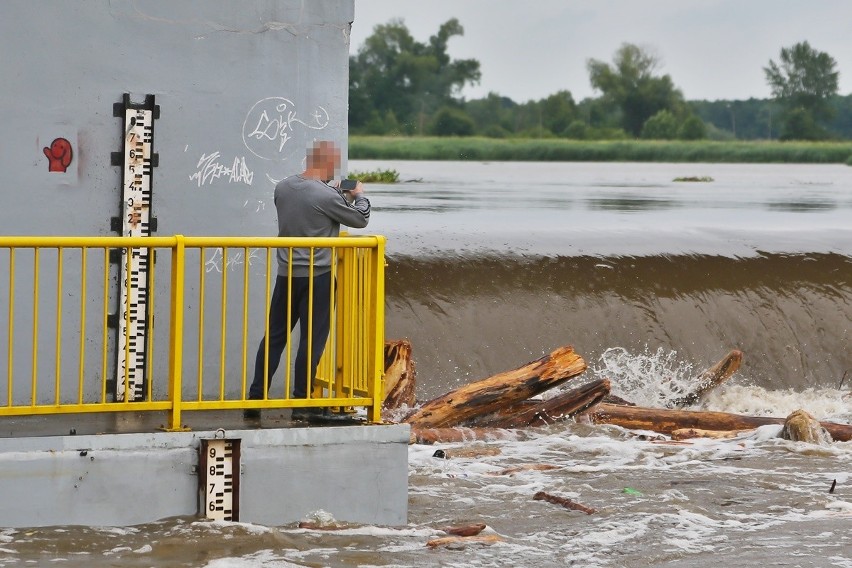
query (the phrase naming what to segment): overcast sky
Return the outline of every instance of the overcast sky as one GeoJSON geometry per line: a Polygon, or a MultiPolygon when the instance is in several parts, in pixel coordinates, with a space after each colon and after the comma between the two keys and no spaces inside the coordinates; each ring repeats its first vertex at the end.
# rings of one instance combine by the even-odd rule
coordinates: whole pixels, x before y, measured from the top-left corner
{"type": "Polygon", "coordinates": [[[586,62],[590,57],[611,63],[614,53],[624,41],[652,49],[663,62],[658,73],[669,74],[688,100],[765,98],[770,95],[763,70],[771,58],[778,61],[781,48],[806,40],[816,49],[829,53],[838,63],[841,95],[852,91],[852,0],[406,0],[355,0],[355,20],[353,24],[350,52],[355,54],[376,25],[401,17],[415,39],[425,43],[448,18],[457,17],[465,29],[464,36],[450,39],[449,52],[452,58],[475,58],[481,62],[481,83],[462,92],[466,98],[479,98],[493,91],[519,102],[540,99],[565,88],[578,100],[596,95],[589,84],[586,62]]]}

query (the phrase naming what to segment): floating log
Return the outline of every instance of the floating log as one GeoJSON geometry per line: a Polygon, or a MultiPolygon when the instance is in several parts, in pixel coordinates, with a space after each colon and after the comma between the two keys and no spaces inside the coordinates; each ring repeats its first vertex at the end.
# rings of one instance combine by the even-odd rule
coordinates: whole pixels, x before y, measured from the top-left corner
{"type": "Polygon", "coordinates": [[[689,406],[697,402],[708,392],[724,382],[736,372],[742,363],[743,353],[738,350],[733,350],[722,359],[714,365],[703,372],[695,379],[695,390],[687,394],[670,401],[666,404],[670,408],[689,406]]]}
{"type": "Polygon", "coordinates": [[[671,432],[671,438],[674,440],[683,440],[695,438],[726,439],[734,438],[744,433],[753,431],[752,429],[724,431],[714,430],[708,430],[693,428],[685,428],[681,429],[677,429],[671,432]]]}
{"type": "Polygon", "coordinates": [[[411,357],[412,349],[410,340],[387,340],[384,347],[384,367],[385,371],[384,382],[384,395],[383,410],[394,410],[404,405],[413,408],[415,403],[416,372],[414,362],[411,357]]]}
{"type": "Polygon", "coordinates": [[[504,408],[489,416],[474,420],[476,426],[505,428],[517,428],[546,425],[572,417],[576,414],[587,410],[600,402],[610,393],[610,381],[606,379],[599,379],[543,401],[526,400],[504,408]]]}
{"type": "Polygon", "coordinates": [[[574,510],[578,510],[590,515],[596,512],[596,509],[575,502],[569,499],[556,496],[539,490],[533,497],[534,500],[543,500],[555,504],[560,505],[566,508],[574,510]]]}
{"type": "Polygon", "coordinates": [[[636,404],[611,393],[604,397],[603,402],[613,404],[629,406],[636,406],[636,404]]]}
{"type": "Polygon", "coordinates": [[[445,459],[464,458],[472,458],[499,455],[503,452],[499,447],[493,446],[478,446],[466,448],[450,448],[443,450],[436,450],[432,457],[445,459]]]}
{"type": "Polygon", "coordinates": [[[492,544],[503,541],[503,538],[497,535],[488,535],[484,536],[471,536],[467,537],[457,536],[442,537],[428,541],[426,545],[431,548],[435,548],[441,546],[459,545],[462,546],[469,544],[491,545],[492,544]]]}
{"type": "Polygon", "coordinates": [[[410,444],[416,444],[455,443],[477,441],[514,440],[518,440],[523,434],[512,430],[493,428],[466,428],[462,427],[452,428],[422,428],[412,427],[410,435],[410,444]]]}
{"type": "Polygon", "coordinates": [[[406,418],[405,421],[419,428],[439,428],[455,426],[466,422],[476,417],[493,413],[503,407],[529,398],[558,385],[582,373],[586,368],[586,363],[570,346],[562,347],[543,357],[515,370],[500,373],[491,377],[459,388],[424,404],[421,408],[406,418]]]}
{"type": "Polygon", "coordinates": [[[476,536],[486,528],[486,524],[482,523],[477,523],[477,524],[457,526],[447,527],[440,529],[444,532],[451,535],[465,537],[476,536]]]}
{"type": "MultiPolygon", "coordinates": [[[[706,430],[747,430],[770,424],[784,425],[785,419],[774,417],[759,417],[712,411],[693,411],[616,405],[601,403],[594,407],[588,414],[593,422],[599,424],[614,424],[625,428],[649,430],[669,435],[677,429],[692,428],[706,430]]],[[[820,423],[836,441],[852,441],[852,425],[824,421],[820,423]]]]}

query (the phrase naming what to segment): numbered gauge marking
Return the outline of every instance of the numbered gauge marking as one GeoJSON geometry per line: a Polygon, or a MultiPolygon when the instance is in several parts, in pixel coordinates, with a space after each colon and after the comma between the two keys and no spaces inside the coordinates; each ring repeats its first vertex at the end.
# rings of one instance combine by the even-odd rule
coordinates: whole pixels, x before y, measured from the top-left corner
{"type": "MultiPolygon", "coordinates": [[[[119,311],[116,348],[117,354],[115,399],[119,401],[129,400],[134,401],[142,400],[147,376],[147,357],[149,326],[149,290],[151,279],[151,251],[145,247],[122,250],[119,280],[119,311]]],[[[151,222],[153,123],[156,115],[152,97],[146,97],[146,105],[130,105],[129,97],[125,96],[124,109],[124,133],[122,159],[121,236],[142,237],[151,236],[151,222]]]]}
{"type": "Polygon", "coordinates": [[[204,517],[214,520],[238,521],[239,487],[239,439],[209,439],[202,440],[199,448],[200,454],[200,461],[199,489],[201,496],[200,506],[204,517]]]}

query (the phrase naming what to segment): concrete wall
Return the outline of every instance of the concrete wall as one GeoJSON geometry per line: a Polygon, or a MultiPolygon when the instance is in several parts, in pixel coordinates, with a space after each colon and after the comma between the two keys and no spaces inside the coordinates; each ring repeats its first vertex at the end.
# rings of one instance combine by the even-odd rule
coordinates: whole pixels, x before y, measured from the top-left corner
{"type": "Polygon", "coordinates": [[[113,116],[113,106],[126,91],[134,102],[142,102],[146,94],[154,94],[162,112],[155,124],[154,150],[160,154],[160,166],[154,170],[153,209],[159,221],[159,234],[216,235],[274,235],[274,211],[270,210],[273,182],[301,169],[306,145],[317,137],[345,142],[347,134],[348,52],[354,0],[179,0],[86,0],[74,2],[4,0],[0,6],[0,76],[4,80],[0,95],[0,233],[7,235],[111,235],[109,217],[118,213],[120,169],[110,165],[110,152],[121,150],[122,120],[113,116]],[[44,151],[56,138],[67,138],[74,154],[66,172],[51,172],[44,151]],[[216,163],[230,169],[237,159],[239,175],[214,176],[216,163]]]}
{"type": "MultiPolygon", "coordinates": [[[[201,440],[217,437],[216,431],[189,433],[164,433],[0,439],[0,527],[24,527],[63,525],[127,526],[175,516],[195,516],[198,512],[198,448],[201,440]]],[[[385,525],[404,525],[407,521],[407,455],[409,427],[405,425],[228,431],[225,437],[241,439],[240,521],[276,526],[296,521],[318,510],[327,511],[340,521],[385,525]]]]}
{"type": "MultiPolygon", "coordinates": [[[[111,235],[110,218],[119,214],[121,168],[110,165],[110,153],[122,150],[123,120],[113,116],[113,106],[128,92],[133,102],[142,103],[146,94],[154,94],[161,116],[154,123],[154,150],[159,156],[159,166],[153,170],[152,212],[158,221],[157,235],[275,235],[276,227],[272,193],[275,182],[302,169],[305,149],[314,139],[338,140],[346,158],[349,36],[355,0],[84,0],[72,2],[37,0],[5,0],[0,3],[0,73],[0,125],[0,235],[111,235]],[[71,160],[52,171],[47,149],[71,160]]],[[[22,254],[17,257],[15,312],[14,367],[16,402],[29,400],[33,336],[37,335],[38,401],[52,400],[56,301],[55,256],[47,251],[42,257],[39,308],[43,320],[36,335],[32,327],[33,260],[22,254]]],[[[89,268],[88,312],[86,370],[86,394],[96,396],[100,385],[100,307],[104,293],[97,287],[103,268],[95,258],[89,268]]],[[[62,331],[64,349],[73,350],[79,339],[81,273],[75,258],[65,260],[62,331]]],[[[245,261],[240,250],[225,260],[219,250],[208,250],[200,262],[208,269],[207,295],[215,306],[220,295],[222,270],[238,273],[245,261]]],[[[252,267],[250,296],[257,307],[250,319],[250,353],[262,336],[262,309],[265,280],[263,261],[252,267]]],[[[168,258],[159,259],[155,322],[168,322],[168,258]]],[[[208,360],[205,373],[218,374],[218,315],[207,314],[208,360]]],[[[165,376],[167,326],[161,325],[155,336],[154,375],[165,376]]],[[[0,345],[8,345],[8,280],[0,276],[0,345]]],[[[227,377],[241,375],[241,342],[236,333],[227,343],[227,377]]],[[[197,268],[192,268],[187,290],[187,322],[197,322],[197,268]]],[[[75,377],[76,359],[65,351],[61,375],[75,377]]],[[[242,298],[241,278],[236,275],[228,293],[237,304],[242,298]]],[[[113,266],[110,304],[116,312],[118,274],[113,266]]],[[[0,274],[5,277],[9,251],[0,250],[0,274]]],[[[187,345],[197,344],[197,330],[187,325],[187,345]]],[[[63,380],[65,394],[72,396],[77,383],[63,380]]],[[[7,349],[0,349],[0,368],[7,368],[7,349]]],[[[188,374],[200,363],[187,353],[188,374]]],[[[230,321],[239,321],[240,310],[229,310],[230,321]]],[[[6,373],[1,373],[0,390],[5,392],[6,373]]],[[[114,370],[114,353],[110,353],[110,375],[114,370]]]]}

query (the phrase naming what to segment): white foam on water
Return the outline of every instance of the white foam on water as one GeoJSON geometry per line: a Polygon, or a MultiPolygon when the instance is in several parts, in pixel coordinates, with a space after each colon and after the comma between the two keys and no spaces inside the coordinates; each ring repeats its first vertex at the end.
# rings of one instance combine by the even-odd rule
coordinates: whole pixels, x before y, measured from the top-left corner
{"type": "MultiPolygon", "coordinates": [[[[108,527],[102,526],[100,527],[92,527],[94,531],[108,534],[120,536],[128,536],[136,534],[139,532],[139,529],[132,527],[108,527]]],[[[60,532],[58,529],[56,532],[60,532]]]]}
{"type": "Polygon", "coordinates": [[[612,394],[630,401],[640,406],[659,407],[664,406],[667,401],[680,397],[689,392],[694,385],[693,377],[697,374],[692,363],[680,360],[677,351],[665,351],[662,347],[652,352],[647,345],[642,353],[632,353],[621,347],[613,347],[606,350],[590,368],[591,374],[598,378],[610,378],[612,394]]]}
{"type": "Polygon", "coordinates": [[[847,396],[850,392],[829,388],[810,388],[799,391],[790,389],[780,390],[768,390],[762,387],[731,384],[722,386],[707,395],[703,407],[707,409],[756,416],[771,416],[786,417],[795,410],[804,409],[819,420],[835,421],[845,423],[852,423],[852,397],[847,396]]]}
{"type": "Polygon", "coordinates": [[[110,550],[104,552],[103,555],[107,556],[120,553],[122,552],[126,552],[131,551],[131,548],[127,546],[117,546],[119,547],[115,547],[110,550]]]}
{"type": "Polygon", "coordinates": [[[251,534],[258,535],[275,532],[275,529],[267,526],[244,522],[239,522],[219,520],[201,520],[190,523],[190,528],[202,528],[210,530],[217,533],[221,533],[225,531],[229,531],[234,528],[239,528],[251,534]]]}
{"type": "MultiPolygon", "coordinates": [[[[694,390],[696,377],[700,371],[692,362],[682,360],[676,350],[667,351],[662,348],[652,351],[647,345],[642,353],[633,353],[622,347],[608,348],[590,368],[590,374],[597,378],[608,378],[611,382],[613,394],[641,406],[652,407],[665,407],[666,403],[694,390]]],[[[797,409],[804,409],[818,419],[852,424],[852,398],[849,391],[825,387],[800,390],[787,389],[771,390],[761,387],[738,383],[739,376],[709,392],[697,406],[703,409],[755,416],[785,417],[797,409]]]]}
{"type": "MultiPolygon", "coordinates": [[[[339,529],[332,531],[322,531],[323,533],[336,535],[367,536],[383,538],[388,537],[401,537],[405,538],[409,537],[416,538],[431,537],[444,533],[435,529],[413,527],[400,529],[370,525],[364,525],[339,529]]],[[[315,529],[298,528],[281,531],[289,533],[320,532],[315,529]]]]}
{"type": "Polygon", "coordinates": [[[599,523],[594,531],[575,537],[572,544],[578,547],[584,547],[594,545],[609,547],[626,542],[643,538],[648,532],[650,518],[627,518],[599,523]]]}
{"type": "Polygon", "coordinates": [[[203,566],[203,568],[256,568],[260,567],[271,568],[297,568],[303,565],[291,562],[277,555],[270,550],[262,550],[242,557],[231,557],[212,560],[203,566]]]}
{"type": "Polygon", "coordinates": [[[833,511],[837,511],[843,513],[847,513],[852,515],[852,503],[838,500],[839,501],[833,501],[826,505],[826,509],[833,511]]]}

